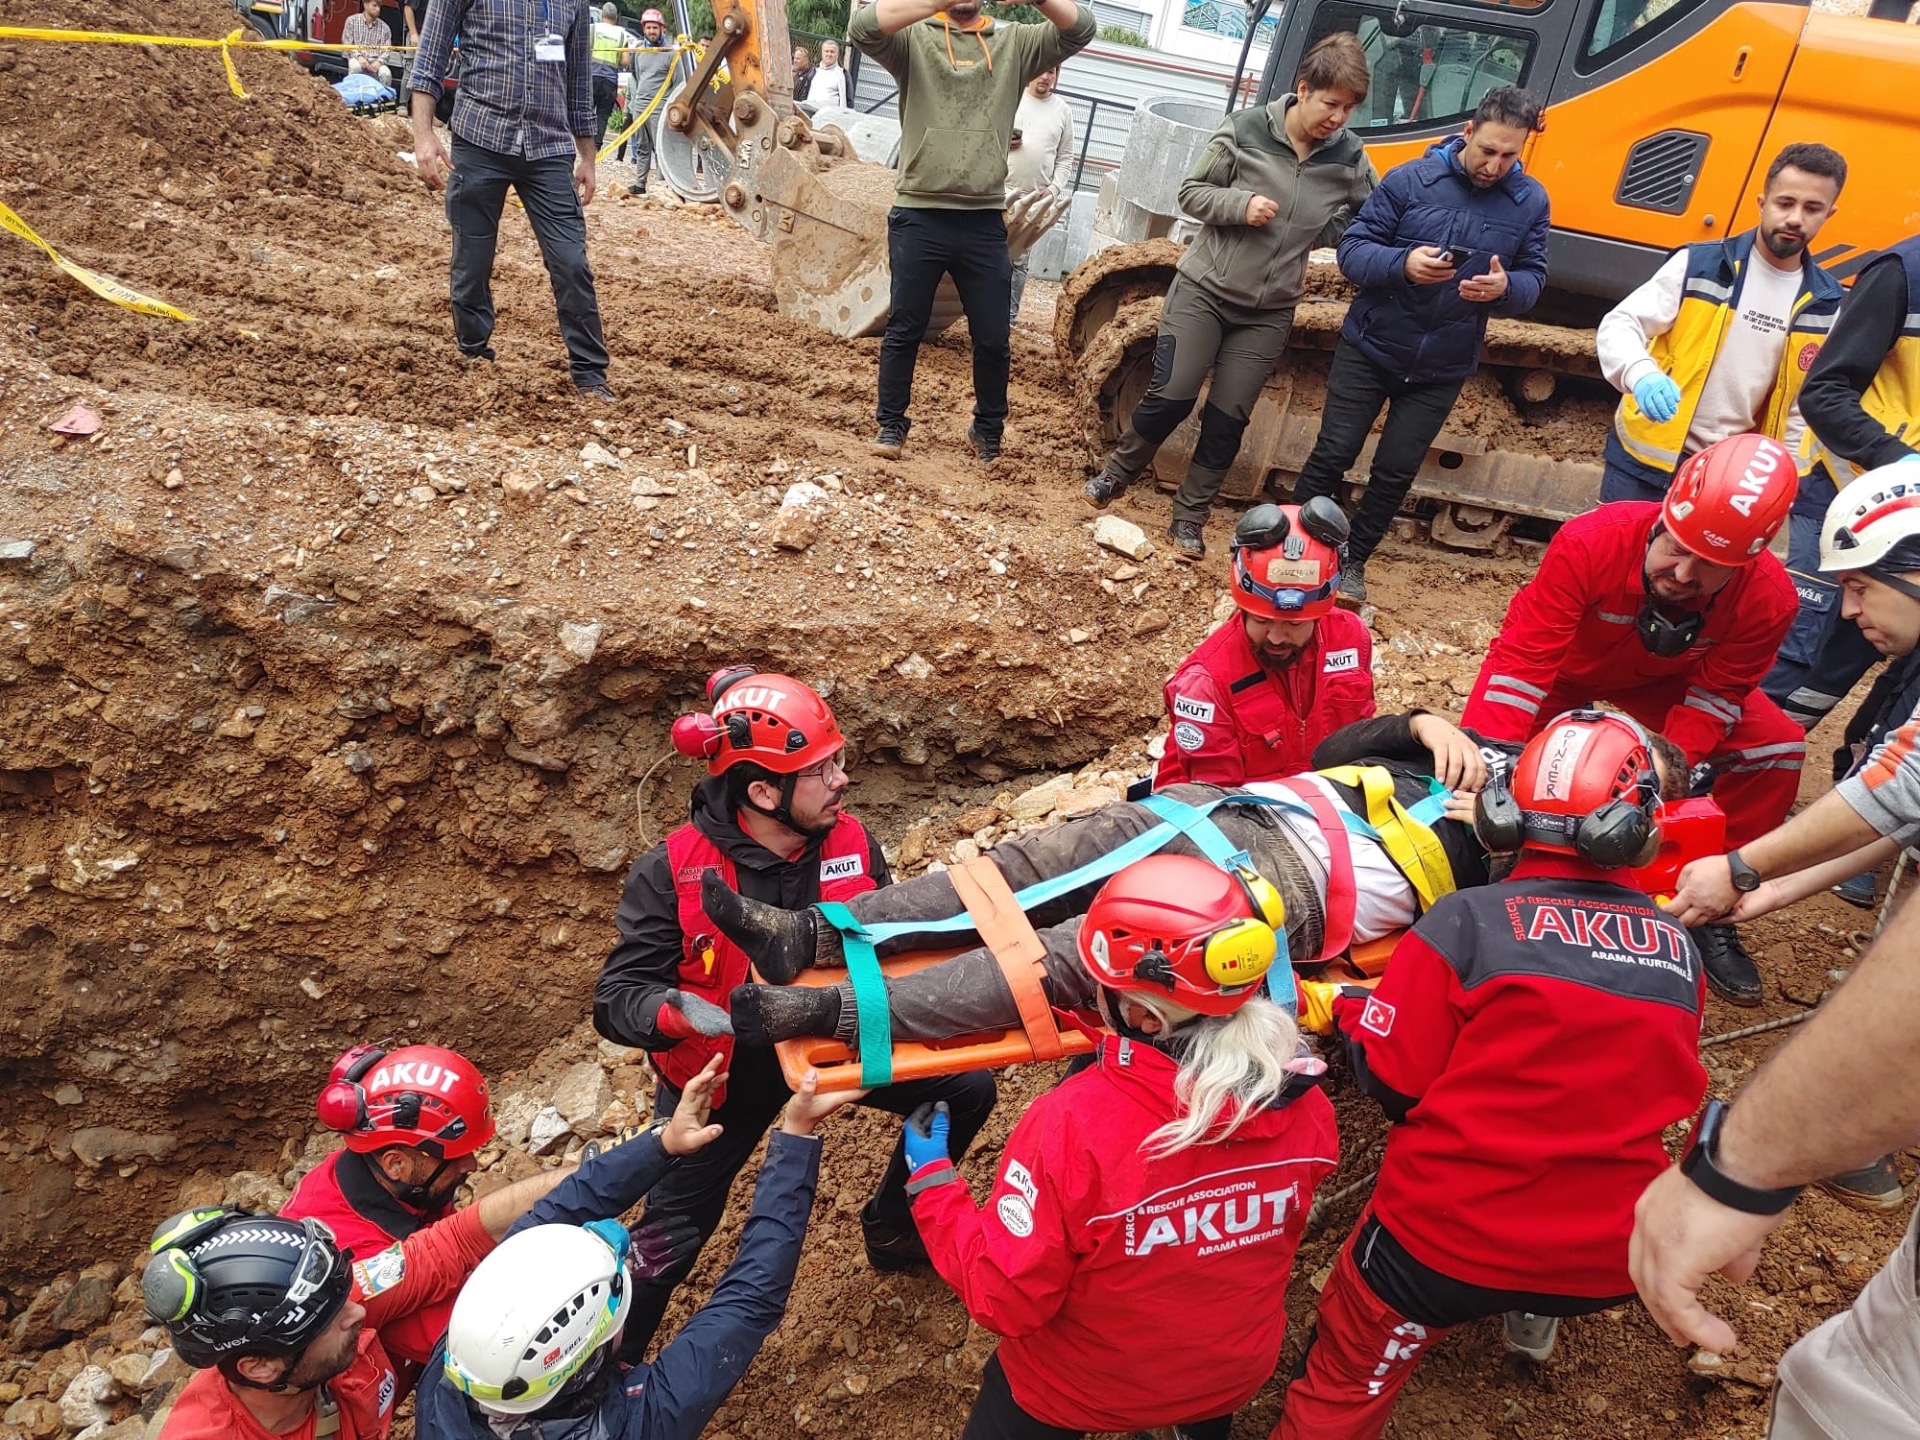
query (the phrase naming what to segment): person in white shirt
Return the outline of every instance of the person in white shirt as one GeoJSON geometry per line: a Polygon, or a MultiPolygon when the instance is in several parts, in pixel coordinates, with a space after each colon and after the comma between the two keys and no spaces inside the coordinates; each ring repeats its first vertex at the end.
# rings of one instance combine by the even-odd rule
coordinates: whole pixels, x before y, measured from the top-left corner
{"type": "MultiPolygon", "coordinates": [[[[1074,139],[1071,107],[1056,91],[1060,70],[1057,66],[1036,76],[1025,89],[1016,113],[1008,155],[1006,192],[1009,199],[1042,189],[1056,196],[1067,194],[1073,185],[1074,139]]],[[[1013,263],[1011,315],[1017,319],[1029,273],[1030,250],[1013,263]]]]}
{"type": "Polygon", "coordinates": [[[851,106],[847,72],[840,64],[840,45],[834,40],[825,40],[820,45],[820,63],[812,72],[813,76],[804,109],[810,114],[825,109],[845,109],[851,106]]]}
{"type": "Polygon", "coordinates": [[[1731,435],[1758,431],[1780,441],[1800,459],[1805,428],[1798,409],[1798,392],[1838,309],[1843,288],[1811,258],[1812,242],[1834,209],[1847,172],[1843,157],[1821,144],[1786,146],[1770,166],[1759,202],[1760,225],[1742,235],[1682,247],[1601,321],[1595,338],[1602,374],[1624,394],[1607,442],[1600,501],[1659,500],[1684,458],[1731,435]]]}

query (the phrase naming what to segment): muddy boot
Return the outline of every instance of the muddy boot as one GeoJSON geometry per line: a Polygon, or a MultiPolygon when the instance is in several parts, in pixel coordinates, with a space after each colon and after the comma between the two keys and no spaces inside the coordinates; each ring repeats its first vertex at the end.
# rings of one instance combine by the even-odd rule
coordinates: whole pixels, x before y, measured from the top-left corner
{"type": "Polygon", "coordinates": [[[785,1040],[801,1037],[830,1037],[835,1034],[841,1015],[842,999],[839,987],[744,984],[733,989],[729,1002],[737,1044],[765,1048],[785,1040]]]}
{"type": "Polygon", "coordinates": [[[1167,534],[1175,549],[1174,559],[1190,563],[1204,558],[1205,552],[1201,523],[1189,520],[1174,520],[1168,529],[1167,534]]]}
{"type": "Polygon", "coordinates": [[[896,459],[902,454],[910,428],[910,421],[884,422],[880,427],[876,438],[870,445],[871,452],[881,458],[896,459]]]}
{"type": "Polygon", "coordinates": [[[702,877],[702,909],[723,934],[741,948],[764,979],[775,985],[788,985],[803,968],[839,958],[839,936],[830,926],[823,926],[814,908],[790,912],[748,899],[729,888],[714,869],[702,877]]]}
{"type": "Polygon", "coordinates": [[[1114,469],[1110,461],[1096,476],[1086,482],[1082,492],[1085,499],[1097,508],[1103,509],[1127,490],[1130,482],[1114,469]]]}

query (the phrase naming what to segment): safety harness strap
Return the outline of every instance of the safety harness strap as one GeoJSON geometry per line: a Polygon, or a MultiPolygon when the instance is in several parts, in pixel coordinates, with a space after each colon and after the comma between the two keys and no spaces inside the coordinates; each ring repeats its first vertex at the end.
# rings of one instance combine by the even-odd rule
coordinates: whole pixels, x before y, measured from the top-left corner
{"type": "MultiPolygon", "coordinates": [[[[1344,766],[1319,771],[1332,782],[1361,790],[1375,836],[1418,895],[1422,910],[1430,909],[1436,901],[1456,888],[1451,866],[1440,840],[1427,821],[1420,820],[1395,798],[1393,776],[1382,767],[1344,766]]],[[[1444,810],[1445,799],[1431,793],[1417,804],[1428,814],[1437,814],[1434,801],[1444,810]]]]}
{"type": "Polygon", "coordinates": [[[838,902],[822,902],[816,907],[821,916],[840,933],[849,979],[853,991],[860,1042],[861,1084],[867,1089],[882,1087],[892,1082],[892,1037],[885,982],[875,950],[874,937],[860,926],[846,905],[838,902]]]}
{"type": "Polygon", "coordinates": [[[1282,779],[1279,783],[1307,804],[1330,851],[1323,928],[1323,943],[1316,961],[1323,963],[1345,952],[1350,947],[1357,913],[1357,883],[1347,831],[1340,817],[1343,812],[1324,791],[1310,781],[1298,777],[1282,779]]]}
{"type": "Polygon", "coordinates": [[[1066,1053],[1040,980],[1045,976],[1045,948],[998,867],[987,857],[977,857],[948,873],[981,938],[995,956],[1016,1002],[1022,1025],[1036,1060],[1059,1059],[1066,1053]]]}

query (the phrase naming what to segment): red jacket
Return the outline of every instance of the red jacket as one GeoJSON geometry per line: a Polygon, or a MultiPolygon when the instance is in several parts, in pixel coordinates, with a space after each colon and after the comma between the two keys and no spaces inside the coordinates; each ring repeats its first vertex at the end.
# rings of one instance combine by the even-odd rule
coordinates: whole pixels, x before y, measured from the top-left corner
{"type": "Polygon", "coordinates": [[[1039,1097],[1013,1128],[988,1207],[976,1211],[966,1185],[957,1181],[921,1192],[913,1212],[934,1264],[978,1323],[1002,1336],[999,1357],[1019,1406],[1048,1425],[1098,1432],[1139,1430],[1224,1415],[1244,1404],[1273,1375],[1284,1337],[1286,1279],[1316,1183],[1334,1167],[1337,1141],[1332,1106],[1316,1088],[1249,1119],[1232,1140],[1149,1161],[1139,1153],[1143,1140],[1177,1113],[1175,1062],[1156,1050],[1108,1036],[1093,1067],[1039,1097]]]}
{"type": "Polygon", "coordinates": [[[1310,769],[1313,748],[1339,728],[1375,714],[1371,635],[1353,613],[1336,608],[1320,619],[1307,646],[1278,679],[1261,669],[1237,616],[1214,631],[1178,668],[1164,690],[1171,730],[1154,778],[1156,789],[1184,781],[1230,786],[1300,774],[1310,769]]]}
{"type": "MultiPolygon", "coordinates": [[[[675,889],[682,950],[677,986],[724,1009],[728,1006],[733,989],[749,980],[750,961],[739,947],[725,937],[706,916],[701,903],[701,878],[707,870],[718,870],[729,890],[739,890],[735,862],[692,822],[671,833],[664,844],[675,889]]],[[[818,849],[819,900],[839,903],[876,888],[878,881],[869,869],[870,840],[861,822],[843,813],[818,849]]],[[[715,1053],[731,1058],[734,1042],[730,1036],[710,1037],[694,1035],[650,1057],[664,1080],[681,1091],[715,1053]]],[[[714,1107],[724,1104],[724,1087],[715,1088],[714,1107]]]]}
{"type": "Polygon", "coordinates": [[[1515,594],[1500,632],[1491,644],[1460,724],[1488,739],[1521,743],[1558,713],[1545,707],[1550,696],[1559,709],[1603,699],[1618,703],[1631,692],[1653,686],[1685,686],[1658,727],[1696,764],[1722,748],[1749,696],[1772,666],[1797,611],[1798,597],[1779,559],[1767,551],[1737,571],[1712,602],[1697,642],[1681,656],[1665,660],[1652,654],[1637,637],[1636,618],[1646,597],[1645,556],[1661,508],[1655,501],[1607,504],[1567,522],[1549,544],[1536,575],[1515,594]]]}
{"type": "MultiPolygon", "coordinates": [[[[408,1237],[398,1245],[355,1261],[353,1295],[368,1310],[357,1353],[347,1370],[327,1383],[327,1389],[338,1407],[339,1427],[331,1440],[384,1440],[392,1426],[400,1382],[379,1336],[383,1328],[432,1305],[450,1305],[474,1267],[495,1247],[471,1206],[408,1237]]],[[[259,1425],[217,1369],[201,1370],[188,1380],[161,1431],[160,1440],[315,1440],[317,1415],[311,1413],[297,1428],[276,1434],[259,1425]]]]}
{"type": "Polygon", "coordinates": [[[1627,1247],[1634,1203],[1669,1163],[1661,1131],[1698,1108],[1707,1080],[1697,1054],[1705,978],[1690,938],[1617,872],[1603,872],[1569,857],[1528,854],[1507,882],[1444,896],[1402,939],[1371,997],[1338,1000],[1335,1012],[1362,1087],[1405,1118],[1390,1135],[1371,1207],[1414,1259],[1452,1278],[1488,1288],[1588,1297],[1628,1294],[1627,1247]]]}
{"type": "MultiPolygon", "coordinates": [[[[343,1148],[328,1157],[305,1175],[279,1213],[287,1219],[318,1218],[328,1225],[340,1246],[358,1257],[371,1257],[451,1213],[451,1205],[431,1214],[412,1210],[393,1197],[373,1177],[370,1160],[343,1148]]],[[[443,1301],[392,1320],[382,1332],[381,1341],[398,1374],[401,1399],[412,1392],[422,1369],[448,1326],[454,1298],[450,1295],[443,1301]]]]}

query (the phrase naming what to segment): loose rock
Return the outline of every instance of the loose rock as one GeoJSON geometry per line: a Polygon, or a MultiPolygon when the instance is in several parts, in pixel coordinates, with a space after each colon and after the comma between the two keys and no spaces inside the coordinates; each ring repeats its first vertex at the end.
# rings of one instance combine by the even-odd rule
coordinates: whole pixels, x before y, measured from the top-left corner
{"type": "Polygon", "coordinates": [[[1153,553],[1154,547],[1140,527],[1117,516],[1108,514],[1098,517],[1093,528],[1093,538],[1096,544],[1136,561],[1144,560],[1153,553]]]}

